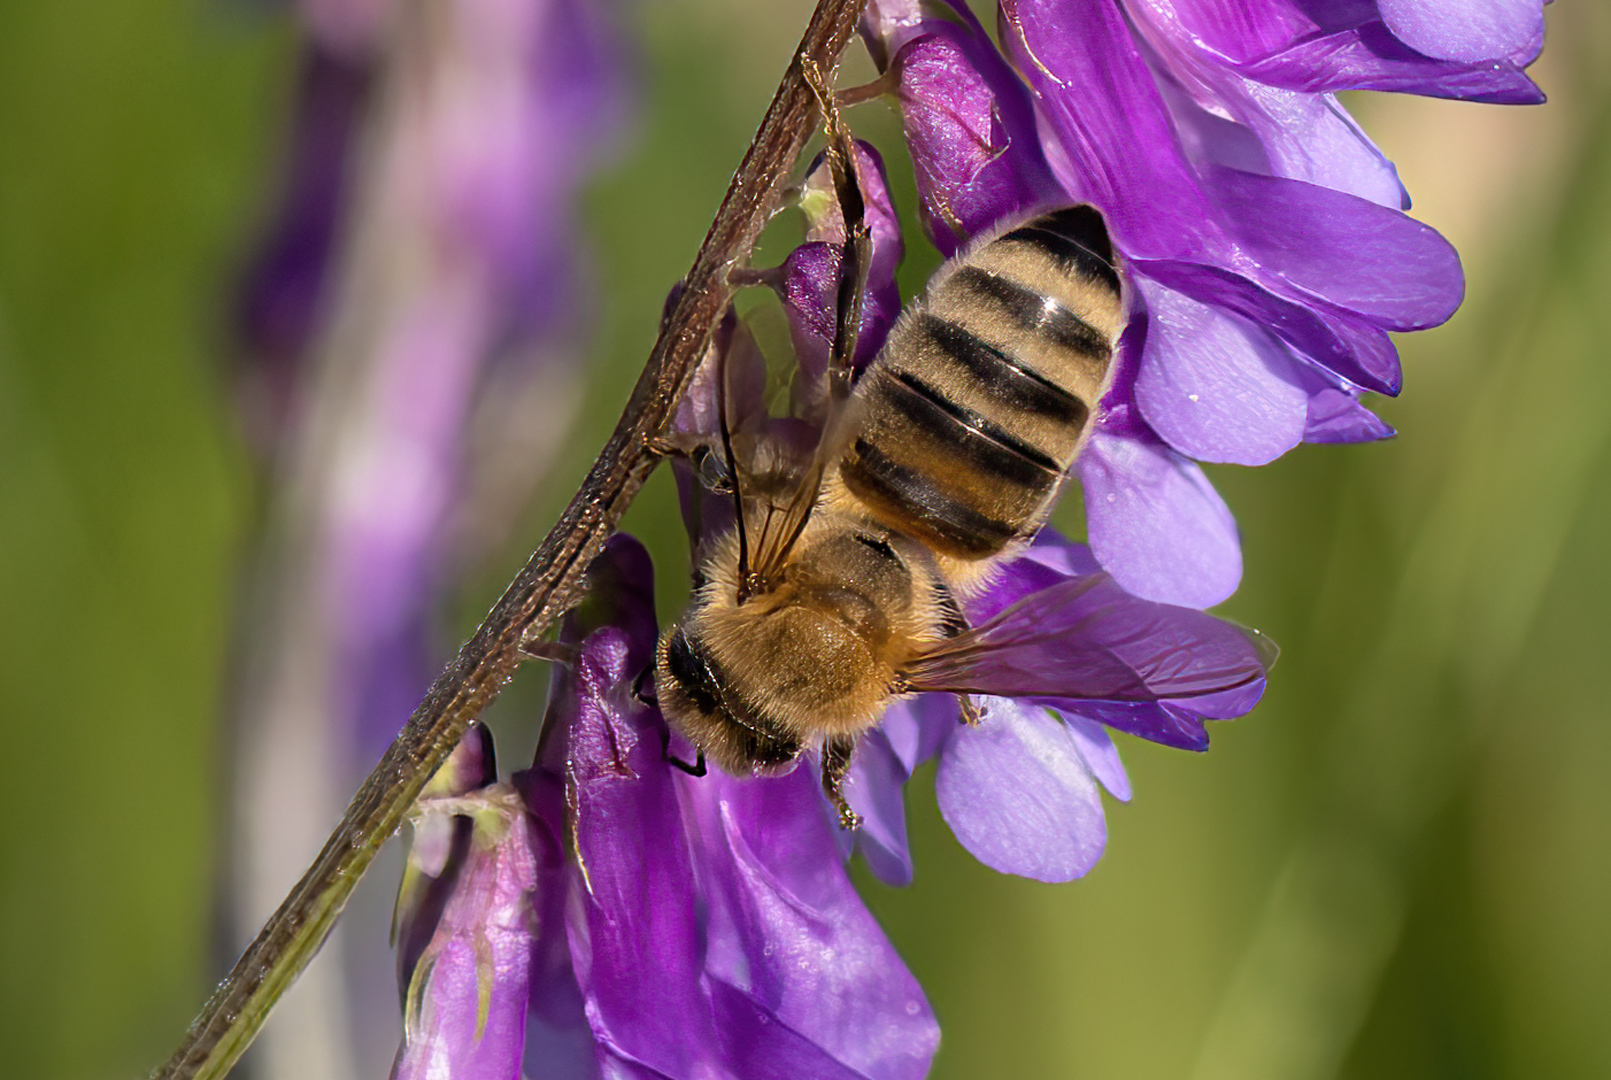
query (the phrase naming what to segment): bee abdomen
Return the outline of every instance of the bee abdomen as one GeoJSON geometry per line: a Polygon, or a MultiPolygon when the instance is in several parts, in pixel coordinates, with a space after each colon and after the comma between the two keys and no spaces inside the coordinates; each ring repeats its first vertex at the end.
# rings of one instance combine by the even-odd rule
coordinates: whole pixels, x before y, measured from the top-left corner
{"type": "Polygon", "coordinates": [[[1037,528],[1083,440],[1091,411],[1107,387],[1116,340],[1124,320],[1119,281],[1100,215],[1086,206],[1036,218],[975,249],[938,278],[928,297],[901,322],[855,391],[863,404],[861,430],[839,463],[844,485],[889,525],[932,545],[938,552],[969,561],[989,557],[1037,528]]]}
{"type": "Polygon", "coordinates": [[[1120,290],[1119,278],[1115,268],[1111,244],[1101,215],[1093,207],[1082,205],[1045,214],[1003,234],[996,242],[1017,242],[1033,245],[1058,264],[1064,276],[1099,284],[1116,296],[1120,290]]]}
{"type": "Polygon", "coordinates": [[[938,486],[924,470],[890,456],[874,440],[858,436],[841,461],[841,474],[848,488],[881,519],[944,554],[967,559],[984,558],[1001,550],[1017,536],[1018,523],[998,516],[938,486]]]}

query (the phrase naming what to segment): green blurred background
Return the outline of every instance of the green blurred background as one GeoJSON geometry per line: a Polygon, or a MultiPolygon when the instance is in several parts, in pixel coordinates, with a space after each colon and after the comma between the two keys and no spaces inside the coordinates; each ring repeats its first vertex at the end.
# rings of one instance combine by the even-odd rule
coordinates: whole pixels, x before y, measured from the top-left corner
{"type": "MultiPolygon", "coordinates": [[[[1405,398],[1377,404],[1402,435],[1373,447],[1303,447],[1268,468],[1213,470],[1242,527],[1248,572],[1227,613],[1269,631],[1286,650],[1265,703],[1248,719],[1218,726],[1206,757],[1123,741],[1136,798],[1110,807],[1110,850],[1088,879],[1057,888],[993,875],[961,852],[936,814],[927,772],[910,795],[918,881],[906,891],[864,882],[869,900],[929,991],[945,1032],[934,1076],[1292,1080],[1333,1077],[1605,1077],[1611,1074],[1611,713],[1601,681],[1611,667],[1611,361],[1611,11],[1585,3],[1555,5],[1540,80],[1553,101],[1531,110],[1363,96],[1350,103],[1399,166],[1423,217],[1459,245],[1468,267],[1468,302],[1448,327],[1404,340],[1405,398]]],[[[134,1077],[166,1055],[219,971],[209,938],[225,739],[219,727],[234,596],[263,495],[231,409],[226,301],[270,201],[295,67],[295,33],[281,14],[199,0],[0,5],[0,731],[12,782],[0,864],[0,1073],[25,1078],[134,1077]]],[[[585,421],[526,537],[534,542],[599,443],[652,339],[664,290],[685,268],[804,20],[807,5],[663,0],[637,9],[642,105],[632,137],[589,194],[587,218],[606,295],[585,421]]],[[[661,553],[667,609],[681,589],[663,479],[631,515],[661,553]]],[[[459,634],[502,584],[491,576],[463,597],[459,634]]],[[[893,123],[875,106],[853,120],[890,148],[893,123]]],[[[909,293],[936,262],[914,249],[902,274],[909,293]]],[[[888,152],[908,212],[911,180],[888,152]]]]}

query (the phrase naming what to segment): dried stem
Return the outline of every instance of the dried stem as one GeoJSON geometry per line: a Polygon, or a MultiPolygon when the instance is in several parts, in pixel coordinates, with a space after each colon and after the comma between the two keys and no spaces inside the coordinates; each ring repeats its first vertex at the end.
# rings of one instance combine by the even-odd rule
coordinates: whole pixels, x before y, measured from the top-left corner
{"type": "Polygon", "coordinates": [[[557,524],[432,688],[362,786],[318,856],[203,1008],[170,1060],[152,1076],[158,1080],[223,1077],[246,1049],[276,1003],[323,944],[360,877],[469,725],[501,691],[519,665],[521,640],[540,635],[579,598],[585,571],[659,459],[653,450],[733,294],[727,271],[747,254],[776,206],[786,180],[819,119],[817,100],[801,74],[807,65],[832,71],[852,32],[866,0],[819,0],[807,29],[686,278],[686,288],[666,321],[617,427],[557,524]]]}

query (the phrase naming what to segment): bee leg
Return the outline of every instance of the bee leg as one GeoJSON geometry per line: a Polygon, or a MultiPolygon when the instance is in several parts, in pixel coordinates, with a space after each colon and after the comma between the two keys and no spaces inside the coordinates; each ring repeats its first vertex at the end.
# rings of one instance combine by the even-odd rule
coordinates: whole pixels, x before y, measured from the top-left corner
{"type": "Polygon", "coordinates": [[[518,651],[523,658],[542,660],[560,664],[567,667],[574,667],[581,651],[574,645],[556,641],[521,641],[518,651]]]}
{"type": "Polygon", "coordinates": [[[895,95],[899,87],[898,71],[892,66],[877,78],[865,84],[836,91],[831,95],[835,108],[846,108],[888,95],[895,95]]]}
{"type": "Polygon", "coordinates": [[[824,792],[837,810],[841,826],[848,831],[853,831],[860,827],[862,819],[849,805],[843,794],[843,782],[850,765],[855,745],[854,737],[833,736],[826,739],[822,747],[821,770],[821,780],[824,792]]]}
{"type": "Polygon", "coordinates": [[[709,449],[709,436],[688,432],[665,432],[651,438],[648,445],[649,452],[662,459],[669,459],[691,461],[701,448],[709,449]]]}
{"type": "MultiPolygon", "coordinates": [[[[632,696],[639,703],[652,708],[658,708],[658,701],[657,694],[648,688],[647,684],[653,673],[653,667],[646,667],[636,677],[632,685],[632,696]]],[[[669,746],[669,732],[667,738],[669,746]]]]}
{"type": "Polygon", "coordinates": [[[697,748],[696,763],[690,764],[682,760],[672,753],[670,749],[670,742],[671,734],[668,728],[664,733],[662,739],[664,759],[671,765],[690,776],[697,778],[705,776],[708,770],[704,753],[702,748],[697,748]]]}
{"type": "Polygon", "coordinates": [[[726,462],[725,455],[711,444],[707,436],[684,433],[671,433],[654,438],[649,446],[650,452],[663,459],[672,459],[688,463],[695,477],[703,487],[717,495],[730,495],[733,490],[733,478],[726,462]]]}
{"type": "Polygon", "coordinates": [[[970,727],[978,727],[984,716],[983,712],[970,695],[958,695],[958,701],[961,721],[970,727]]]}

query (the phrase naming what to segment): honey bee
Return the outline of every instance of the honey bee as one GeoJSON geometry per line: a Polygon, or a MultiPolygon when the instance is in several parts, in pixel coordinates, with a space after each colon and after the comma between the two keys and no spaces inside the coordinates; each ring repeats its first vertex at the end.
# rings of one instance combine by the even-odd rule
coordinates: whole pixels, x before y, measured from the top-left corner
{"type": "MultiPolygon", "coordinates": [[[[1089,431],[1093,411],[1111,383],[1117,344],[1128,315],[1120,270],[1100,212],[1084,204],[1041,214],[984,236],[942,267],[899,318],[881,352],[864,370],[825,433],[818,466],[753,476],[734,528],[712,546],[688,611],[661,636],[656,653],[656,693],[667,722],[721,769],[739,776],[785,768],[808,749],[821,748],[823,784],[848,827],[856,822],[838,790],[857,740],[899,695],[928,690],[994,692],[969,682],[968,655],[1034,629],[1035,612],[1018,612],[1019,627],[994,626],[990,638],[967,625],[960,603],[987,585],[997,567],[1028,544],[1045,520],[1089,431]]],[[[1160,681],[1068,695],[1156,700],[1169,692],[1160,681]]],[[[1233,664],[1222,676],[1226,686],[1241,685],[1263,671],[1233,664]]]]}

